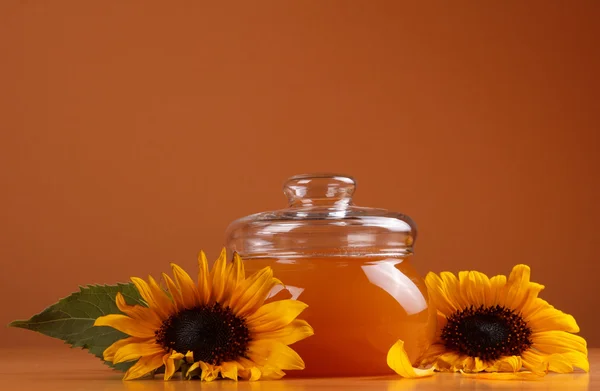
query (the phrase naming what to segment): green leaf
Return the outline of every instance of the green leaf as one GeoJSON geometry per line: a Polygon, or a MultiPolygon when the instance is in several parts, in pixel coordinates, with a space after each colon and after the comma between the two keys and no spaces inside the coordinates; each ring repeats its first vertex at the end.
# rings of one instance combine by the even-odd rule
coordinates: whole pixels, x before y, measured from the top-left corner
{"type": "MultiPolygon", "coordinates": [[[[111,314],[121,314],[122,312],[117,308],[115,300],[117,292],[121,292],[128,304],[147,306],[132,283],[112,285],[89,285],[85,287],[80,287],[80,291],[64,298],[27,320],[19,320],[11,322],[8,326],[28,329],[55,338],[63,340],[74,348],[79,347],[87,350],[92,354],[102,359],[104,350],[118,340],[129,336],[111,327],[102,326],[97,328],[93,326],[96,319],[101,316],[111,314]]],[[[125,371],[136,362],[130,362],[121,363],[113,366],[111,362],[104,362],[118,370],[125,371]]]]}

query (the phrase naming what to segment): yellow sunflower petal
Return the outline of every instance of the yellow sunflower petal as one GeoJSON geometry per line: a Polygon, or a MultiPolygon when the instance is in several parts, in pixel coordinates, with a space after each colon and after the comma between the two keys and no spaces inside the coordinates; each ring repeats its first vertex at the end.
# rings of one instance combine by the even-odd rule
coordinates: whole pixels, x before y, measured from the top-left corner
{"type": "MultiPolygon", "coordinates": [[[[470,271],[467,275],[465,282],[465,288],[467,291],[468,296],[470,300],[470,303],[478,307],[487,305],[488,302],[491,301],[491,285],[488,276],[483,273],[475,271],[470,271]]],[[[462,287],[462,281],[461,284],[462,287]]]]}
{"type": "Polygon", "coordinates": [[[103,357],[105,361],[113,362],[114,356],[117,351],[124,346],[131,343],[138,343],[144,341],[150,341],[150,339],[144,340],[134,337],[127,337],[129,338],[124,338],[117,341],[104,350],[103,357]]]}
{"type": "Polygon", "coordinates": [[[492,366],[485,368],[485,371],[492,372],[516,372],[520,370],[522,366],[522,360],[520,356],[507,356],[509,357],[504,357],[494,362],[492,366]]]}
{"type": "Polygon", "coordinates": [[[486,305],[493,306],[499,304],[502,293],[506,284],[507,280],[506,276],[502,275],[498,275],[490,278],[490,302],[486,305]]]}
{"type": "Polygon", "coordinates": [[[387,355],[387,365],[399,375],[406,378],[416,378],[432,376],[434,372],[434,368],[424,369],[413,368],[412,365],[404,348],[404,343],[402,340],[398,340],[390,349],[387,355]]]}
{"type": "Polygon", "coordinates": [[[200,361],[199,361],[191,364],[184,375],[185,375],[185,377],[189,379],[191,375],[192,376],[193,376],[193,372],[200,367],[200,361]]]}
{"type": "Polygon", "coordinates": [[[158,286],[158,292],[150,283],[150,285],[142,279],[137,277],[131,277],[131,280],[142,297],[149,307],[155,311],[163,318],[168,317],[172,307],[168,305],[168,300],[166,303],[165,299],[170,300],[166,296],[164,292],[158,286]]]}
{"type": "Polygon", "coordinates": [[[200,361],[199,363],[202,371],[200,378],[202,382],[203,381],[210,382],[214,380],[218,377],[219,372],[214,366],[204,362],[200,361]]]}
{"type": "Polygon", "coordinates": [[[108,326],[123,332],[133,337],[146,338],[150,338],[154,337],[154,329],[148,323],[135,320],[125,315],[115,314],[111,314],[97,318],[93,326],[108,326]]]}
{"type": "Polygon", "coordinates": [[[514,310],[519,311],[523,313],[528,313],[539,304],[539,294],[546,286],[532,282],[531,282],[525,287],[524,298],[521,302],[515,304],[513,308],[514,310]]]}
{"type": "Polygon", "coordinates": [[[462,271],[458,273],[459,286],[458,295],[469,306],[480,307],[485,301],[485,297],[481,286],[475,284],[475,277],[474,272],[470,271],[462,271]]]}
{"type": "Polygon", "coordinates": [[[528,323],[528,324],[534,332],[549,331],[557,330],[558,331],[564,331],[572,333],[578,333],[580,329],[574,317],[555,308],[548,304],[544,304],[540,303],[544,308],[530,315],[525,314],[525,319],[528,323]]]}
{"type": "Polygon", "coordinates": [[[305,365],[304,362],[298,354],[290,347],[280,342],[268,340],[260,340],[256,341],[252,341],[248,347],[248,357],[254,362],[260,366],[271,366],[283,370],[287,369],[294,370],[299,370],[304,369],[305,365]]]}
{"type": "Polygon", "coordinates": [[[239,379],[245,380],[249,380],[251,375],[250,369],[246,369],[246,368],[241,367],[239,368],[238,369],[238,375],[239,379]]]}
{"type": "Polygon", "coordinates": [[[202,250],[198,256],[198,268],[199,266],[198,275],[198,294],[199,304],[203,305],[208,303],[210,298],[211,288],[209,281],[209,275],[208,262],[205,254],[202,250]]]}
{"type": "Polygon", "coordinates": [[[221,368],[220,372],[223,378],[227,378],[236,381],[238,381],[238,365],[234,362],[223,362],[220,366],[221,368]]]}
{"type": "Polygon", "coordinates": [[[260,340],[264,339],[275,340],[285,344],[289,345],[313,335],[315,330],[304,320],[295,319],[288,325],[282,328],[258,333],[255,334],[255,339],[260,340]]]}
{"type": "Polygon", "coordinates": [[[181,311],[185,309],[185,305],[184,304],[182,295],[174,281],[167,274],[163,273],[162,275],[177,311],[181,311]]]}
{"type": "Polygon", "coordinates": [[[589,360],[587,355],[580,352],[573,351],[569,352],[565,352],[560,354],[565,360],[575,368],[579,368],[586,372],[589,372],[590,368],[589,360]]]}
{"type": "Polygon", "coordinates": [[[537,313],[551,306],[548,302],[538,297],[537,299],[531,302],[527,305],[527,307],[520,311],[523,316],[527,318],[530,318],[537,315],[537,313]]]}
{"type": "Polygon", "coordinates": [[[134,319],[142,321],[157,327],[161,326],[161,320],[155,311],[149,308],[138,305],[128,305],[126,302],[124,297],[121,292],[117,292],[116,299],[115,299],[118,309],[125,314],[134,319]]]}
{"type": "Polygon", "coordinates": [[[162,352],[164,353],[164,349],[153,341],[148,341],[146,342],[130,343],[123,346],[114,354],[113,363],[115,364],[127,361],[132,361],[144,356],[152,356],[158,354],[162,352]]]}
{"type": "Polygon", "coordinates": [[[165,367],[164,380],[166,381],[170,380],[176,371],[178,370],[181,363],[179,360],[183,360],[184,356],[183,354],[174,351],[169,355],[163,356],[163,363],[165,367]]]}
{"type": "Polygon", "coordinates": [[[233,292],[236,288],[245,278],[245,271],[242,259],[237,252],[234,252],[232,261],[227,267],[227,286],[226,291],[233,292]]]}
{"type": "MultiPolygon", "coordinates": [[[[440,275],[445,291],[446,296],[448,297],[449,301],[453,306],[457,310],[461,310],[468,307],[469,303],[464,300],[460,294],[460,286],[458,278],[454,274],[450,272],[441,272],[440,275]]],[[[451,314],[447,314],[448,316],[451,314]]]]}
{"type": "Polygon", "coordinates": [[[533,372],[544,373],[549,369],[550,371],[564,373],[572,372],[574,368],[579,368],[586,372],[589,372],[589,363],[587,355],[581,352],[573,351],[561,353],[547,354],[540,353],[533,350],[530,350],[522,353],[523,366],[533,372]]]}
{"type": "Polygon", "coordinates": [[[541,352],[546,354],[561,353],[565,353],[573,351],[579,352],[587,354],[587,344],[584,338],[579,336],[562,331],[545,331],[532,334],[531,339],[533,342],[533,347],[541,352]]]}
{"type": "Polygon", "coordinates": [[[510,357],[505,357],[500,360],[499,361],[498,371],[501,371],[516,372],[522,369],[522,360],[520,356],[508,356],[510,357]]]}
{"type": "Polygon", "coordinates": [[[466,356],[462,361],[459,366],[460,369],[465,371],[468,372],[475,372],[471,369],[474,367],[474,358],[469,356],[466,356]]]}
{"type": "Polygon", "coordinates": [[[124,376],[124,380],[129,380],[136,379],[148,374],[163,365],[163,354],[158,354],[156,355],[143,357],[126,372],[124,376]]]}
{"type": "Polygon", "coordinates": [[[289,324],[303,311],[308,307],[305,303],[295,300],[287,299],[289,300],[282,300],[269,303],[262,306],[257,311],[246,318],[247,324],[252,332],[259,333],[278,329],[284,327],[289,324]]]}
{"type": "Polygon", "coordinates": [[[269,267],[265,267],[254,273],[247,278],[240,281],[235,290],[232,294],[232,298],[234,297],[238,297],[246,291],[248,287],[254,284],[259,280],[265,279],[265,276],[270,274],[272,277],[272,269],[269,267]]]}
{"type": "Polygon", "coordinates": [[[482,371],[487,368],[488,365],[487,365],[485,361],[481,360],[479,357],[475,357],[474,360],[474,364],[472,368],[473,371],[478,372],[482,371]]]}
{"type": "Polygon", "coordinates": [[[218,302],[222,302],[226,293],[230,292],[225,292],[226,272],[226,250],[227,249],[223,248],[219,257],[213,266],[210,272],[210,279],[212,287],[211,300],[218,302]]]}
{"type": "Polygon", "coordinates": [[[193,308],[199,305],[198,298],[198,293],[196,289],[196,285],[190,277],[188,273],[176,264],[172,263],[171,265],[173,274],[178,287],[181,293],[183,304],[185,308],[193,308]]]}
{"type": "Polygon", "coordinates": [[[250,370],[250,375],[248,379],[250,381],[256,381],[260,379],[262,375],[261,371],[256,367],[251,367],[250,370]]]}
{"type": "Polygon", "coordinates": [[[255,363],[250,360],[246,358],[241,357],[236,360],[236,362],[238,365],[238,377],[245,380],[254,381],[260,379],[262,374],[260,369],[256,365],[255,363]]]}
{"type": "Polygon", "coordinates": [[[480,372],[486,369],[489,366],[483,361],[477,357],[465,357],[460,365],[460,368],[466,372],[480,372]]]}
{"type": "Polygon", "coordinates": [[[284,376],[286,375],[285,372],[277,368],[276,368],[268,366],[263,368],[262,367],[261,379],[266,380],[276,380],[280,379],[284,376]]]}
{"type": "Polygon", "coordinates": [[[541,376],[546,374],[548,369],[547,360],[544,359],[547,356],[533,350],[527,350],[521,354],[522,363],[522,367],[541,376]]]}
{"type": "Polygon", "coordinates": [[[516,309],[521,307],[527,299],[527,291],[530,281],[530,267],[526,265],[515,265],[510,274],[502,297],[501,298],[500,304],[506,307],[516,309]]]}
{"type": "Polygon", "coordinates": [[[268,294],[277,283],[278,280],[274,279],[272,270],[269,266],[256,273],[256,277],[252,276],[247,280],[241,283],[238,290],[236,290],[232,296],[230,305],[233,311],[239,316],[245,316],[254,312],[261,306],[262,306],[268,294]]]}
{"type": "MultiPolygon", "coordinates": [[[[446,292],[446,289],[455,289],[446,285],[445,285],[441,278],[434,273],[431,272],[427,274],[425,280],[428,290],[429,296],[435,307],[446,316],[449,316],[458,310],[458,306],[454,303],[453,297],[446,292]]],[[[452,294],[456,295],[458,291],[457,291],[452,294]]]]}
{"type": "Polygon", "coordinates": [[[434,368],[440,371],[449,371],[453,372],[462,369],[467,356],[462,355],[452,351],[447,351],[446,353],[439,355],[433,364],[434,368]]]}
{"type": "Polygon", "coordinates": [[[304,362],[297,352],[290,347],[282,343],[275,342],[275,348],[271,354],[268,361],[268,366],[276,367],[282,370],[301,370],[305,368],[305,364],[304,362]]]}
{"type": "Polygon", "coordinates": [[[560,373],[569,373],[573,372],[573,367],[569,361],[560,354],[553,354],[548,357],[547,360],[549,367],[549,371],[560,373]]]}
{"type": "Polygon", "coordinates": [[[257,340],[251,342],[248,347],[248,356],[251,361],[257,365],[262,367],[266,365],[270,355],[273,349],[274,341],[266,340],[257,340]]]}
{"type": "Polygon", "coordinates": [[[417,362],[421,365],[424,366],[428,365],[432,363],[441,355],[447,352],[447,348],[445,347],[443,343],[433,343],[423,355],[417,362]]]}
{"type": "Polygon", "coordinates": [[[238,368],[238,377],[241,379],[249,381],[255,381],[261,379],[261,375],[262,375],[261,371],[258,367],[254,366],[247,367],[241,366],[239,367],[238,368]]]}
{"type": "Polygon", "coordinates": [[[165,319],[169,317],[174,312],[175,308],[173,301],[169,298],[166,292],[155,280],[152,276],[148,276],[148,285],[156,307],[152,309],[154,309],[161,319],[165,319]]]}
{"type": "Polygon", "coordinates": [[[135,286],[143,300],[147,303],[150,308],[156,307],[156,303],[154,301],[152,294],[148,285],[143,279],[136,277],[131,277],[131,281],[135,286]]]}

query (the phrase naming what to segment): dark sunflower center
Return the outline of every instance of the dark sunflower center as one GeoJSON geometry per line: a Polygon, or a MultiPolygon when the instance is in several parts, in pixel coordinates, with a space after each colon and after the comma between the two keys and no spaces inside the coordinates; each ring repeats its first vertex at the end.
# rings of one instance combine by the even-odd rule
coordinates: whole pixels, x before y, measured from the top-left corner
{"type": "Polygon", "coordinates": [[[183,310],[164,321],[160,329],[155,332],[157,343],[161,345],[167,350],[173,349],[178,352],[185,354],[189,351],[193,352],[194,361],[203,361],[215,365],[246,356],[248,344],[250,340],[249,331],[244,320],[236,316],[229,307],[224,307],[217,303],[210,306],[200,306],[195,308],[183,310]]]}
{"type": "Polygon", "coordinates": [[[447,323],[442,332],[441,337],[448,349],[473,357],[478,357],[483,360],[496,360],[503,356],[518,355],[531,347],[531,330],[521,316],[512,310],[501,306],[487,307],[482,306],[477,308],[472,307],[456,312],[447,319],[447,323]]]}

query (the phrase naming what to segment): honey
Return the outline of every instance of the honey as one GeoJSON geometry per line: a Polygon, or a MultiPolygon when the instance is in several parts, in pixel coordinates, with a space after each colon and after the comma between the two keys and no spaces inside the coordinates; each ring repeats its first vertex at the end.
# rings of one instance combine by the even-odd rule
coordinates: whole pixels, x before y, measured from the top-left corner
{"type": "Polygon", "coordinates": [[[355,376],[384,375],[393,373],[387,365],[386,358],[389,348],[399,339],[403,340],[410,359],[414,361],[427,349],[435,332],[435,312],[429,304],[425,286],[423,281],[411,264],[410,258],[333,257],[329,258],[279,259],[246,259],[245,263],[247,271],[253,272],[267,266],[272,268],[276,277],[286,285],[286,291],[278,293],[274,298],[291,298],[301,300],[309,306],[300,317],[309,322],[315,331],[314,335],[291,346],[305,360],[306,368],[302,371],[289,371],[288,376],[314,377],[331,376],[355,376]]]}

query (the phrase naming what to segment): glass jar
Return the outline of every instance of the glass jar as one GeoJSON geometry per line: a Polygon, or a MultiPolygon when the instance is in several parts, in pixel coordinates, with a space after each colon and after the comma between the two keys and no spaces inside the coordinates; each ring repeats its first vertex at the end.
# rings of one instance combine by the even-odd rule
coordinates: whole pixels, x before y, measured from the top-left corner
{"type": "Polygon", "coordinates": [[[284,185],[284,192],[289,201],[289,208],[251,215],[235,221],[227,228],[226,245],[229,251],[237,251],[244,260],[247,272],[253,272],[270,265],[276,277],[286,285],[288,297],[306,302],[309,306],[301,316],[314,327],[314,336],[292,345],[306,363],[305,371],[290,371],[291,376],[364,376],[392,374],[385,360],[389,349],[398,339],[403,339],[408,356],[413,362],[429,347],[435,332],[435,309],[430,305],[424,281],[411,264],[416,232],[415,223],[406,215],[381,209],[358,207],[351,202],[356,182],[350,177],[331,173],[293,176],[284,185]]]}

